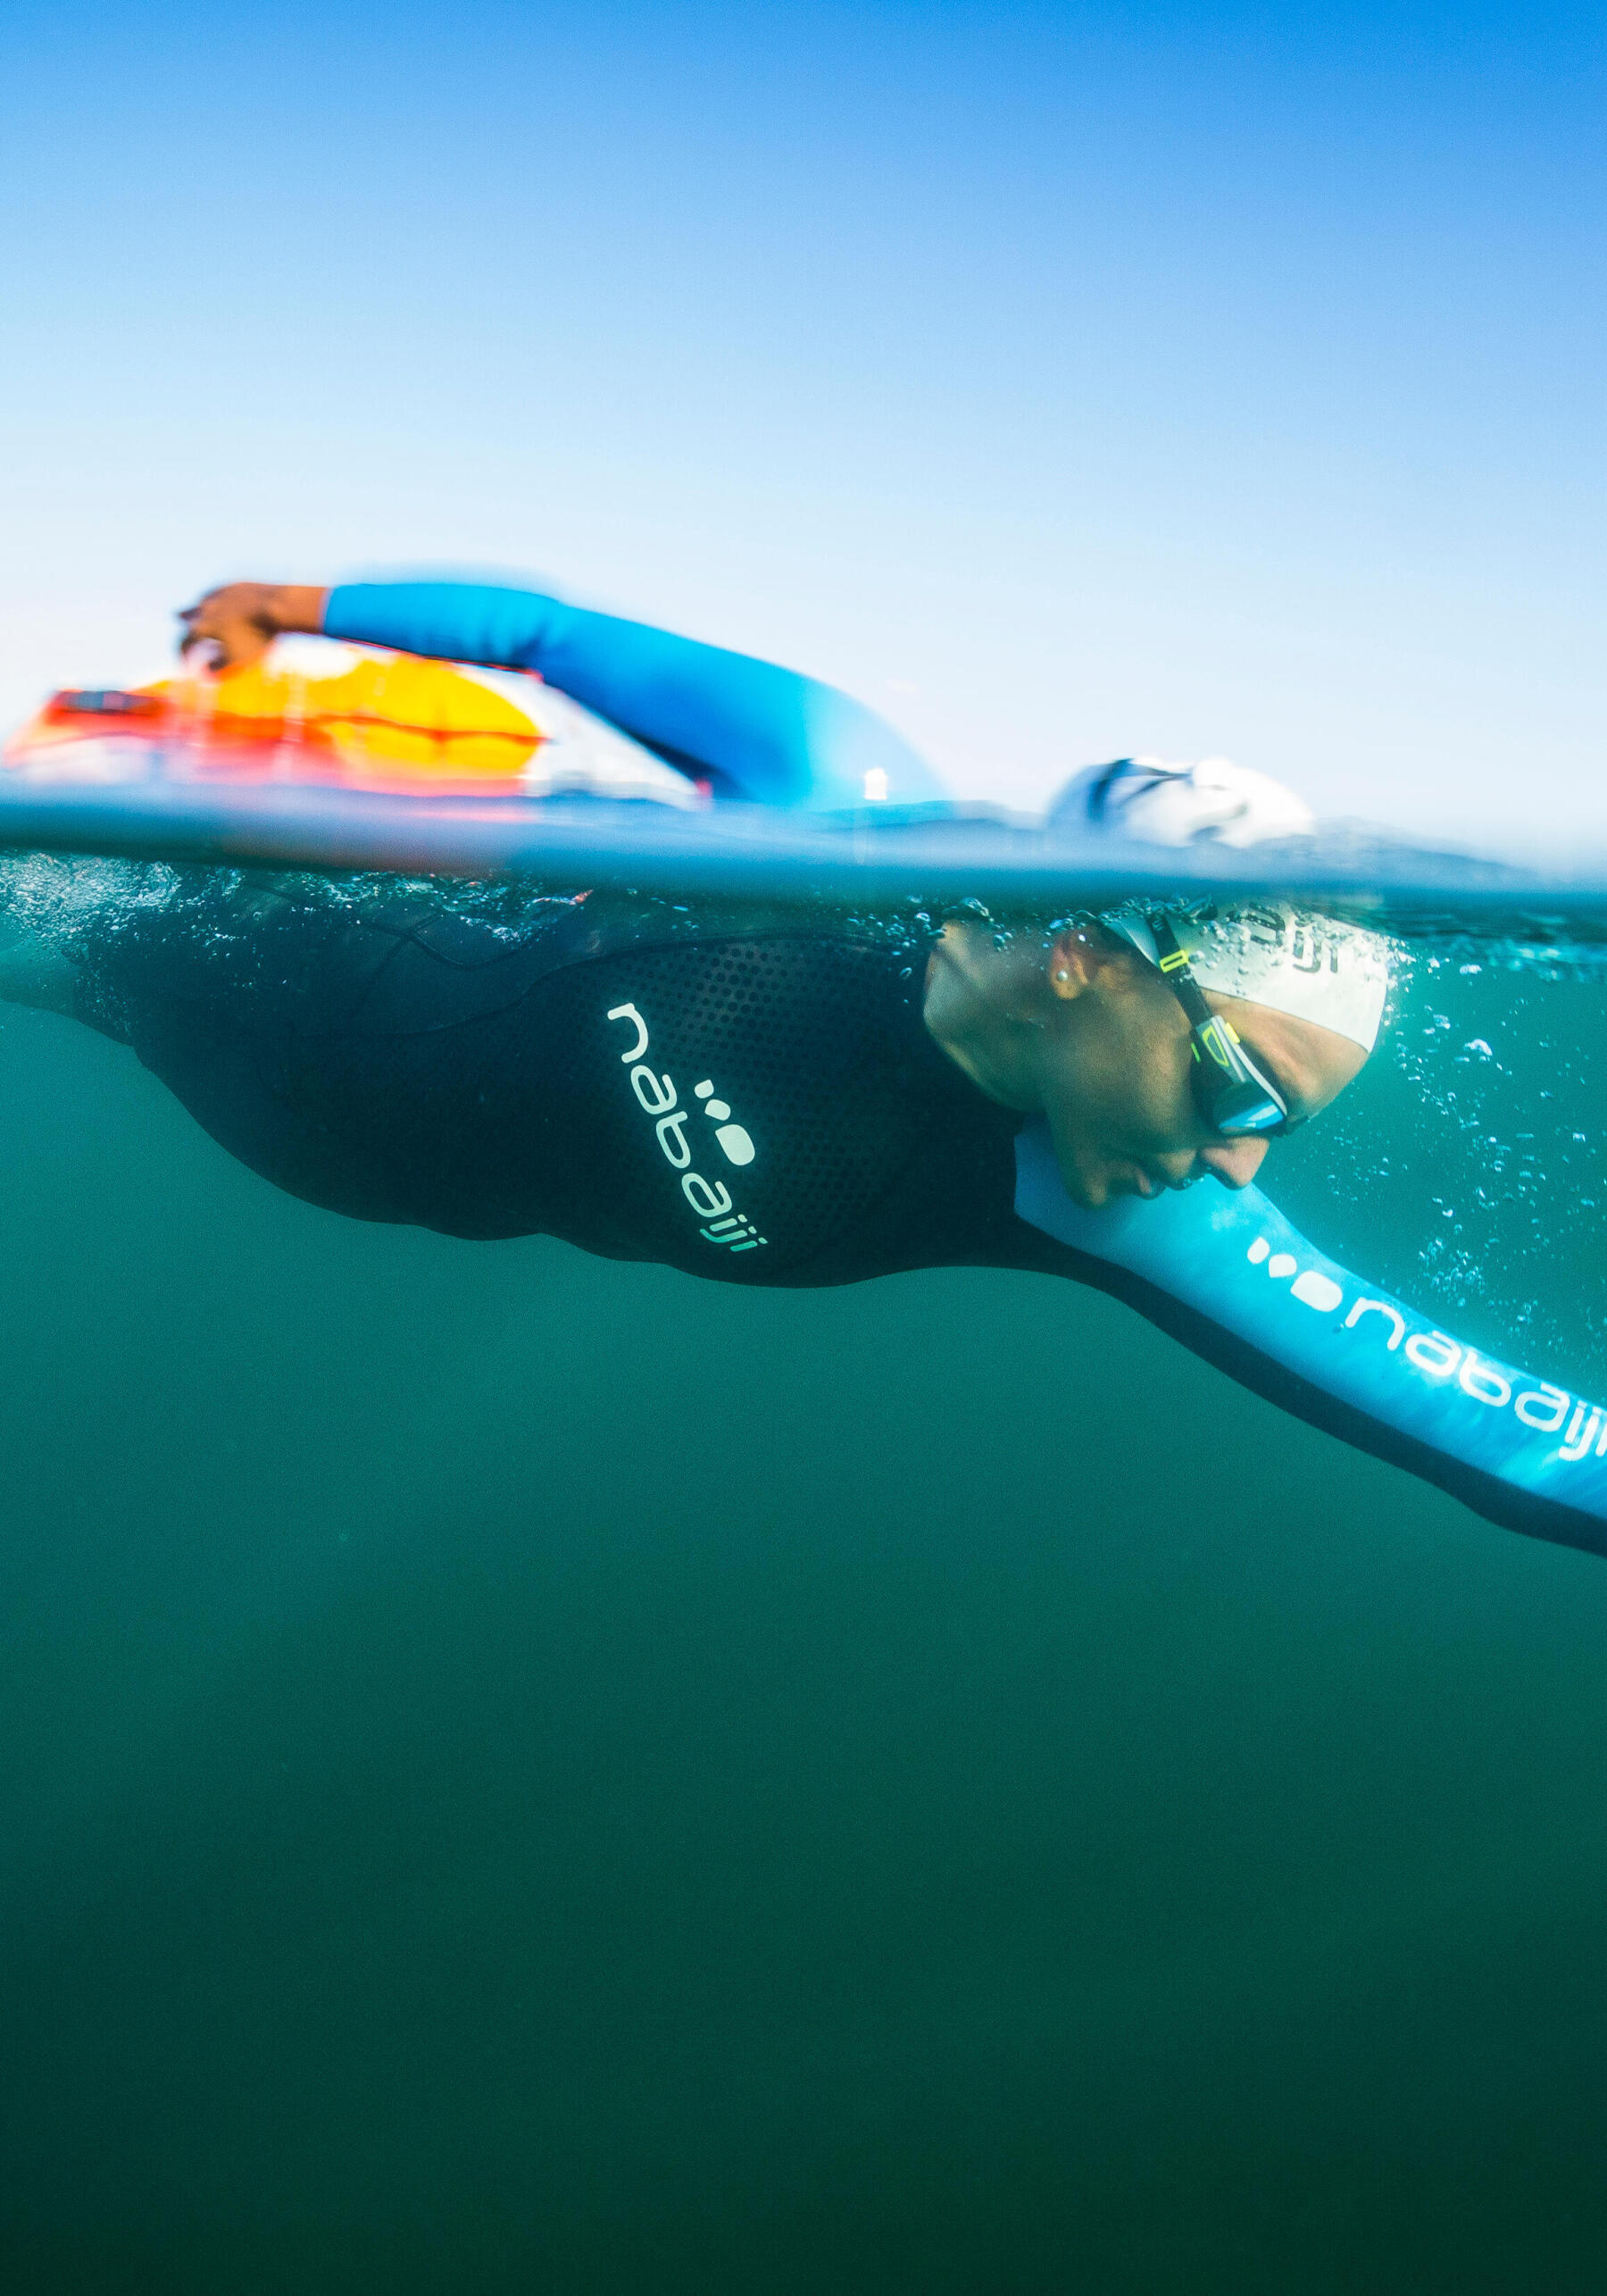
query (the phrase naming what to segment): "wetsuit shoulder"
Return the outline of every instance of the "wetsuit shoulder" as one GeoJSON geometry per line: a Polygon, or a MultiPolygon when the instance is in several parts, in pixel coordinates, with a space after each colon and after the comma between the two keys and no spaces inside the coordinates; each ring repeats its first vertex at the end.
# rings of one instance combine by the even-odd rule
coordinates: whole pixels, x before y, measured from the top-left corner
{"type": "Polygon", "coordinates": [[[621,1250],[729,1280],[796,1286],[850,1282],[905,1267],[988,1257],[991,1230],[1012,1220],[1013,1116],[990,1105],[934,1046],[921,1019],[926,950],[921,943],[801,931],[794,927],[621,948],[554,981],[542,1000],[545,1066],[568,1136],[554,1198],[563,1206],[556,1231],[593,1249],[621,1250]]]}

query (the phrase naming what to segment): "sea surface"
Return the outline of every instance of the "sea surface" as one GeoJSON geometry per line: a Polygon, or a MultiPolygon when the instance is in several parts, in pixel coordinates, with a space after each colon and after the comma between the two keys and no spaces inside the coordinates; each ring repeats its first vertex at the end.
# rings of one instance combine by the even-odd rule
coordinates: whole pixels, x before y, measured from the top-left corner
{"type": "MultiPolygon", "coordinates": [[[[218,1149],[127,1051],[50,1014],[0,1006],[0,2288],[127,2296],[1011,2296],[1601,2293],[1607,2261],[1607,1561],[1517,1536],[1249,1396],[1110,1299],[1042,1276],[948,1271],[822,1293],[745,1292],[537,1240],[480,1246],[345,1222],[275,1192],[218,1149]]],[[[1269,1161],[1267,1190],[1320,1246],[1490,1351],[1586,1392],[1607,1390],[1607,982],[1595,962],[1458,934],[1409,948],[1383,1049],[1345,1101],[1269,1161]]]]}

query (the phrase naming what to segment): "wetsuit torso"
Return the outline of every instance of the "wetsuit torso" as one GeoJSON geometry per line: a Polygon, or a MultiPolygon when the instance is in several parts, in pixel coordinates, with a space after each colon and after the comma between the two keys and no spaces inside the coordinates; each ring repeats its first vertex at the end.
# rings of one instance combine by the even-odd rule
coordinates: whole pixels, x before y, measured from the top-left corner
{"type": "Polygon", "coordinates": [[[320,888],[302,880],[198,875],[162,906],[129,905],[83,953],[83,1016],[129,1042],[222,1145],[280,1187],[338,1212],[484,1239],[546,1231],[606,1257],[651,1260],[725,1281],[797,1286],[840,1283],[920,1265],[1045,1264],[1058,1249],[1014,1215],[1016,1115],[988,1101],[935,1045],[921,1019],[928,943],[896,931],[702,917],[606,896],[504,898],[479,911],[421,887],[320,888]]]}

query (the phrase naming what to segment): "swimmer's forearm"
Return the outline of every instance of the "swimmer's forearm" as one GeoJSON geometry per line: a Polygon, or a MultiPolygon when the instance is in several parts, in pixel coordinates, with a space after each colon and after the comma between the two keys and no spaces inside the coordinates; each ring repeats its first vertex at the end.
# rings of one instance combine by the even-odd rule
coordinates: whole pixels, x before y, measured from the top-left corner
{"type": "Polygon", "coordinates": [[[329,590],[324,602],[322,628],[330,638],[390,647],[429,658],[462,661],[490,667],[545,669],[561,622],[575,613],[543,593],[487,585],[443,581],[345,584],[329,590]]]}
{"type": "Polygon", "coordinates": [[[708,773],[717,786],[772,805],[800,803],[821,777],[812,722],[828,690],[790,671],[647,625],[590,611],[538,593],[490,586],[444,582],[346,585],[329,592],[322,623],[327,636],[441,658],[536,672],[562,691],[692,772],[708,773]]]}
{"type": "Polygon", "coordinates": [[[282,585],[274,589],[272,611],[276,633],[321,634],[324,631],[327,603],[331,594],[329,589],[305,585],[282,585]]]}
{"type": "MultiPolygon", "coordinates": [[[[389,647],[421,656],[513,668],[545,669],[562,636],[574,627],[606,621],[532,592],[451,582],[354,584],[335,587],[236,582],[211,590],[180,614],[183,648],[207,644],[220,667],[235,667],[257,658],[279,634],[308,633],[389,647]]],[[[634,624],[610,625],[629,631],[634,624]]]]}
{"type": "Polygon", "coordinates": [[[693,773],[708,776],[718,792],[768,805],[851,806],[872,796],[908,802],[942,794],[928,770],[890,728],[849,697],[792,670],[638,622],[595,612],[535,592],[472,583],[345,584],[328,593],[322,626],[327,636],[441,658],[535,671],[554,687],[693,773]]]}

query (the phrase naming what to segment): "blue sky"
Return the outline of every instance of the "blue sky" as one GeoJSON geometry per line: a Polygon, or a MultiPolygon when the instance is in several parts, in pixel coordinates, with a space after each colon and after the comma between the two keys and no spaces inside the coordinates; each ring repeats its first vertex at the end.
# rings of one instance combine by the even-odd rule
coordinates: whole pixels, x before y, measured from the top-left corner
{"type": "Polygon", "coordinates": [[[1294,782],[1321,809],[1486,834],[1607,828],[1603,711],[1604,20],[1583,10],[462,4],[242,13],[12,1],[0,38],[5,290],[0,303],[0,720],[13,721],[52,683],[131,678],[161,662],[176,605],[229,575],[317,579],[391,565],[494,568],[802,666],[856,690],[912,733],[958,789],[1031,804],[1080,763],[1132,749],[1226,754],[1294,782]]]}

